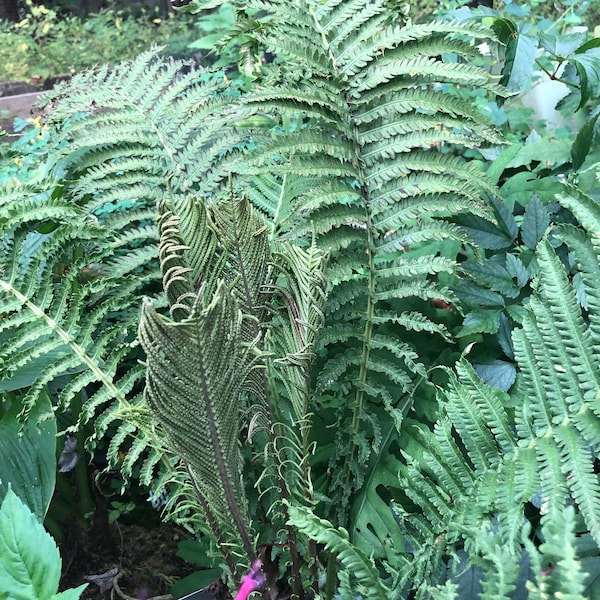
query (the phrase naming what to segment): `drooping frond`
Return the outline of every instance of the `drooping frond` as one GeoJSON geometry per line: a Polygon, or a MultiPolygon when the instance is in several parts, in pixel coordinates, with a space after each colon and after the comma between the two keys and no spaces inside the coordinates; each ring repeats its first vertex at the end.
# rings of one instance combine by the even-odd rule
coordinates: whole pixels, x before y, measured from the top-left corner
{"type": "MultiPolygon", "coordinates": [[[[105,275],[104,266],[112,250],[112,236],[79,208],[61,197],[56,191],[5,187],[0,198],[2,241],[0,288],[2,293],[0,329],[2,333],[2,376],[5,390],[28,389],[24,407],[33,405],[38,394],[46,385],[62,375],[70,375],[70,380],[60,393],[59,401],[62,406],[68,406],[74,397],[86,390],[93,389],[95,394],[89,400],[101,405],[112,400],[126,406],[128,396],[143,374],[138,368],[123,376],[117,374],[119,362],[130,353],[134,323],[132,298],[128,297],[127,290],[118,287],[118,279],[105,275]],[[115,320],[118,310],[123,318],[118,324],[115,320]]],[[[76,416],[86,421],[86,414],[76,416]]]]}
{"type": "Polygon", "coordinates": [[[350,542],[348,532],[341,527],[336,528],[329,522],[316,516],[309,510],[300,506],[289,506],[290,523],[309,538],[325,546],[325,548],[335,554],[344,568],[340,573],[340,585],[339,590],[343,598],[361,597],[376,600],[390,597],[390,589],[379,576],[379,573],[372,559],[365,553],[350,542]]]}

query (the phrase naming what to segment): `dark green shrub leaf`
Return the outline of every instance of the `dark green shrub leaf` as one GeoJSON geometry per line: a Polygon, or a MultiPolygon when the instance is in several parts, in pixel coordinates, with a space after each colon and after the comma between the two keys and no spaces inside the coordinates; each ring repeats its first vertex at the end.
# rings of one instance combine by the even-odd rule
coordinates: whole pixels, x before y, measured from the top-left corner
{"type": "Polygon", "coordinates": [[[571,158],[573,169],[576,170],[581,167],[590,151],[595,135],[595,126],[600,114],[600,112],[593,117],[581,128],[576,137],[571,148],[571,158]]]}
{"type": "Polygon", "coordinates": [[[516,92],[523,90],[530,81],[534,64],[535,54],[538,44],[535,38],[519,33],[509,37],[506,48],[505,64],[502,70],[502,78],[500,83],[506,86],[509,91],[516,92]]]}
{"type": "Polygon", "coordinates": [[[546,51],[558,57],[565,58],[580,47],[586,36],[582,33],[572,33],[560,35],[541,32],[538,36],[539,43],[546,51]]]}
{"type": "Polygon", "coordinates": [[[497,225],[483,218],[472,215],[467,215],[458,219],[459,223],[477,245],[485,249],[494,250],[503,249],[509,247],[512,243],[512,239],[505,233],[499,229],[497,225]]]}
{"type": "Polygon", "coordinates": [[[534,250],[537,245],[543,236],[550,223],[550,218],[549,213],[545,206],[541,203],[536,194],[534,194],[526,207],[521,232],[521,236],[523,241],[528,248],[534,250]]]}
{"type": "Polygon", "coordinates": [[[470,312],[464,318],[463,326],[458,335],[461,337],[468,336],[477,333],[488,333],[493,334],[497,332],[499,325],[499,320],[500,310],[489,310],[477,309],[470,312]]]}
{"type": "Polygon", "coordinates": [[[498,224],[502,230],[512,242],[517,237],[518,229],[516,221],[510,208],[504,201],[498,198],[492,198],[492,202],[496,219],[497,217],[498,224]]]}
{"type": "Polygon", "coordinates": [[[512,254],[506,254],[506,267],[507,271],[516,282],[519,288],[523,288],[529,282],[529,273],[519,258],[512,254]]]}
{"type": "Polygon", "coordinates": [[[584,53],[572,55],[569,59],[570,63],[574,65],[580,82],[580,88],[581,98],[577,110],[583,107],[590,98],[600,95],[600,48],[593,47],[589,49],[584,53]]]}
{"type": "Polygon", "coordinates": [[[512,340],[512,325],[510,319],[505,314],[501,314],[500,316],[498,334],[498,340],[499,344],[506,356],[512,359],[514,358],[514,348],[512,340]]]}
{"type": "Polygon", "coordinates": [[[11,486],[14,493],[20,497],[41,523],[45,515],[54,490],[56,473],[56,435],[57,429],[49,397],[44,394],[39,399],[25,425],[19,421],[18,415],[22,408],[21,402],[14,402],[0,420],[0,495],[0,502],[11,486]]]}
{"type": "MultiPolygon", "coordinates": [[[[208,586],[222,576],[222,570],[218,568],[198,571],[187,576],[179,580],[172,586],[171,593],[176,597],[180,597],[186,594],[189,594],[202,589],[208,586]]],[[[213,596],[207,593],[206,598],[213,598],[213,596]]]]}
{"type": "Polygon", "coordinates": [[[488,364],[474,364],[473,367],[477,373],[487,385],[499,388],[503,391],[508,391],[515,381],[516,377],[516,369],[513,364],[500,360],[496,360],[488,364]]]}
{"type": "MultiPolygon", "coordinates": [[[[482,262],[473,260],[466,261],[464,265],[464,270],[473,276],[480,285],[484,285],[508,298],[515,298],[519,295],[521,286],[516,284],[513,278],[514,274],[507,269],[508,254],[506,259],[502,253],[482,262]]],[[[526,282],[528,278],[525,268],[521,265],[526,277],[526,282]]]]}
{"type": "Polygon", "coordinates": [[[503,296],[493,291],[482,287],[471,281],[461,280],[454,289],[461,301],[473,307],[483,306],[496,307],[503,307],[505,303],[503,296]]]}
{"type": "Polygon", "coordinates": [[[404,543],[389,503],[389,490],[399,487],[398,472],[398,459],[392,451],[392,447],[398,436],[395,426],[391,420],[387,420],[383,426],[382,437],[382,444],[379,452],[373,456],[363,485],[353,505],[350,518],[355,525],[354,531],[351,532],[352,540],[358,547],[374,556],[385,556],[385,547],[390,543],[395,550],[404,550],[404,543]],[[384,497],[380,494],[384,490],[384,497]]]}

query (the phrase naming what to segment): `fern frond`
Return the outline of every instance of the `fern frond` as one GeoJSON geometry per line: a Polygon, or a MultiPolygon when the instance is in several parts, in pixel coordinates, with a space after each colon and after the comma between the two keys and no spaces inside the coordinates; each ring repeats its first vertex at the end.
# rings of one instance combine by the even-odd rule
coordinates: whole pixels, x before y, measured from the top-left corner
{"type": "Polygon", "coordinates": [[[345,576],[340,573],[340,592],[343,597],[353,597],[357,595],[375,600],[390,597],[390,590],[379,576],[379,573],[372,559],[350,542],[348,532],[341,527],[336,528],[329,522],[316,516],[310,509],[300,506],[289,505],[288,509],[290,523],[309,538],[325,545],[328,550],[335,554],[344,567],[345,576]]]}
{"type": "Polygon", "coordinates": [[[146,399],[164,427],[173,449],[189,464],[195,485],[210,507],[224,535],[232,535],[231,543],[242,545],[241,555],[254,557],[254,550],[249,531],[249,519],[246,513],[245,498],[241,485],[237,439],[240,423],[242,401],[240,394],[245,380],[257,365],[260,358],[252,345],[243,344],[243,318],[231,293],[224,284],[219,284],[212,298],[199,297],[199,303],[189,318],[178,322],[170,322],[159,316],[147,302],[144,306],[139,332],[140,341],[147,355],[146,399]],[[236,532],[226,525],[234,518],[236,532]]]}

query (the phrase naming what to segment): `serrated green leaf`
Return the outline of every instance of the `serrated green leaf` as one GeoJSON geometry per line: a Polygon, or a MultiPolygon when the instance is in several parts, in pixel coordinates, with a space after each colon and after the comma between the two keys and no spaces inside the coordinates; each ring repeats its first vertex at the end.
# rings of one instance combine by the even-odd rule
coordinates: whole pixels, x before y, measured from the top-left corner
{"type": "Polygon", "coordinates": [[[579,169],[583,164],[592,147],[592,145],[595,135],[595,129],[596,123],[600,115],[600,113],[598,113],[584,124],[578,133],[571,147],[571,160],[574,171],[575,170],[579,169]]]}
{"type": "Polygon", "coordinates": [[[474,282],[465,280],[461,280],[453,289],[462,302],[466,303],[470,306],[475,307],[483,306],[496,307],[503,307],[505,303],[504,297],[498,293],[482,287],[474,282]]]}
{"type": "Polygon", "coordinates": [[[512,239],[501,230],[493,223],[480,217],[473,215],[466,215],[456,219],[459,223],[475,243],[483,248],[493,250],[503,249],[509,247],[512,243],[512,239]]]}
{"type": "Polygon", "coordinates": [[[579,33],[557,34],[549,34],[545,32],[539,32],[538,39],[541,46],[548,52],[558,57],[565,58],[570,54],[579,48],[585,39],[585,34],[578,32],[579,33]]]}
{"type": "Polygon", "coordinates": [[[506,202],[499,198],[492,198],[492,203],[494,210],[494,214],[502,231],[504,231],[511,242],[517,237],[518,227],[512,212],[506,202]]]}
{"type": "Polygon", "coordinates": [[[61,572],[61,561],[57,546],[52,538],[45,530],[36,517],[12,490],[8,490],[0,509],[0,592],[9,592],[10,600],[49,600],[56,594],[61,572]]]}
{"type": "Polygon", "coordinates": [[[509,274],[515,281],[516,278],[516,283],[519,288],[523,288],[529,282],[529,273],[519,258],[512,254],[506,254],[506,269],[509,274]]]}
{"type": "Polygon", "coordinates": [[[41,523],[44,518],[54,491],[56,474],[56,438],[57,428],[50,401],[47,395],[43,393],[34,407],[25,425],[19,421],[18,415],[22,408],[21,403],[15,401],[0,419],[0,492],[0,503],[10,487],[36,516],[41,523]]]}
{"type": "Polygon", "coordinates": [[[570,147],[567,140],[559,140],[543,137],[532,142],[523,145],[506,167],[514,169],[523,166],[527,166],[538,162],[548,166],[565,163],[569,160],[570,152],[570,147]]]}
{"type": "Polygon", "coordinates": [[[527,247],[534,250],[537,245],[543,236],[550,223],[550,216],[548,211],[535,194],[534,194],[526,207],[523,222],[521,229],[521,238],[527,247]]]}
{"type": "MultiPolygon", "coordinates": [[[[469,260],[464,263],[463,267],[466,272],[472,275],[479,285],[484,285],[494,291],[499,293],[508,298],[516,298],[520,292],[520,286],[515,283],[514,278],[514,274],[507,269],[507,259],[504,255],[500,254],[494,256],[489,259],[482,261],[469,260]]],[[[524,275],[527,277],[526,270],[524,275]]]]}
{"type": "Polygon", "coordinates": [[[477,309],[468,313],[464,319],[463,326],[457,335],[461,337],[472,335],[476,333],[488,333],[492,334],[496,333],[499,327],[500,310],[491,310],[477,309]]]}

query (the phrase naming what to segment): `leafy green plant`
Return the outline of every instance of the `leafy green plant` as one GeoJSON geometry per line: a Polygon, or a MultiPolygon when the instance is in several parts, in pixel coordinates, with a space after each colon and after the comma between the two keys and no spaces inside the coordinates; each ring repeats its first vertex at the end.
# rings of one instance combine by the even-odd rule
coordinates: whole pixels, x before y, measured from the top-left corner
{"type": "Polygon", "coordinates": [[[136,18],[126,12],[113,9],[103,10],[83,21],[80,17],[60,15],[54,10],[43,5],[35,5],[29,0],[27,16],[19,22],[13,24],[6,22],[0,23],[0,32],[3,42],[0,48],[0,81],[24,80],[43,83],[45,79],[59,75],[67,75],[98,64],[113,63],[136,56],[140,52],[156,45],[165,45],[172,56],[184,56],[188,54],[185,49],[191,38],[189,20],[182,18],[163,18],[144,15],[136,18]]]}
{"type": "MultiPolygon", "coordinates": [[[[147,53],[119,67],[83,74],[48,98],[47,122],[52,138],[47,191],[9,186],[3,206],[3,331],[21,354],[3,356],[9,374],[58,352],[26,390],[26,408],[58,374],[69,378],[55,401],[63,408],[86,390],[81,422],[94,419],[94,443],[108,436],[108,459],[156,490],[168,487],[170,498],[164,513],[210,540],[221,550],[231,580],[236,582],[259,553],[272,589],[290,573],[295,595],[316,593],[320,568],[327,572],[326,595],[409,595],[411,586],[450,597],[456,580],[444,581],[462,551],[488,565],[505,564],[507,581],[519,571],[520,543],[534,560],[539,556],[519,537],[524,505],[536,494],[537,448],[548,441],[536,431],[512,430],[519,407],[539,408],[485,387],[463,361],[436,405],[430,380],[457,349],[446,323],[458,318],[434,307],[457,304],[451,288],[471,240],[459,215],[468,212],[503,229],[510,242],[516,238],[512,209],[482,197],[494,194],[496,180],[463,150],[501,140],[461,91],[472,86],[503,95],[504,91],[482,66],[475,42],[491,34],[477,23],[435,22],[415,25],[390,2],[272,3],[267,7],[273,19],[252,32],[260,47],[279,56],[278,64],[247,94],[208,70],[181,73],[181,66],[147,53]],[[493,500],[492,492],[512,483],[513,465],[502,453],[510,446],[525,463],[521,504],[511,505],[508,492],[493,500]],[[427,465],[443,432],[455,461],[439,473],[427,465]],[[485,398],[470,405],[477,428],[460,423],[462,391],[485,398]],[[481,429],[488,453],[464,456],[481,429]],[[444,491],[446,472],[461,479],[457,497],[444,491]],[[398,478],[404,452],[411,477],[398,478]],[[426,431],[441,410],[442,417],[434,433],[426,431]],[[494,538],[495,514],[505,528],[494,538]],[[27,351],[32,338],[45,342],[27,351]],[[503,560],[505,537],[511,560],[503,560]],[[319,557],[315,541],[328,547],[319,557]],[[520,451],[523,439],[535,449],[520,451]],[[324,306],[325,280],[331,288],[324,306]],[[323,273],[325,250],[331,257],[323,273]]],[[[502,269],[518,268],[539,244],[537,262],[548,268],[526,273],[540,288],[522,314],[521,347],[535,334],[549,355],[575,332],[551,324],[575,319],[577,332],[588,323],[561,282],[568,309],[547,308],[544,276],[562,273],[543,234],[545,211],[534,204],[523,209],[536,228],[520,229],[523,251],[503,253],[502,269]],[[553,333],[546,349],[544,327],[553,333]]],[[[559,455],[568,440],[576,458],[595,442],[593,418],[574,433],[555,414],[557,435],[544,451],[555,458],[558,490],[544,524],[549,540],[563,527],[566,537],[543,548],[540,561],[574,546],[570,516],[555,516],[572,497],[595,536],[596,503],[588,453],[577,465],[559,455]]],[[[518,350],[514,354],[523,371],[519,383],[540,393],[552,374],[552,395],[581,404],[565,416],[575,418],[594,398],[580,398],[575,381],[518,350]]],[[[586,371],[570,351],[551,364],[571,364],[576,378],[586,371]]],[[[486,280],[470,262],[464,265],[483,288],[497,284],[494,272],[486,280]]],[[[560,233],[584,248],[586,237],[566,228],[560,233]]],[[[582,332],[582,361],[594,349],[582,332]]]]}
{"type": "Polygon", "coordinates": [[[80,597],[87,585],[57,593],[61,570],[61,559],[55,543],[35,516],[10,488],[5,495],[0,508],[0,598],[8,600],[76,600],[80,597]]]}
{"type": "Polygon", "coordinates": [[[0,500],[4,498],[10,488],[19,496],[39,521],[43,521],[49,506],[55,484],[56,470],[56,437],[57,427],[49,397],[42,393],[27,422],[24,426],[18,418],[22,406],[18,398],[3,390],[4,396],[0,411],[0,448],[3,459],[0,465],[0,500]]]}
{"type": "MultiPolygon", "coordinates": [[[[598,290],[596,275],[600,262],[597,241],[600,214],[594,201],[572,187],[566,187],[559,201],[575,214],[583,229],[574,225],[560,225],[542,239],[535,250],[539,269],[534,281],[534,292],[525,308],[521,326],[514,330],[512,337],[519,373],[516,386],[510,394],[484,385],[464,358],[457,366],[457,375],[450,373],[450,384],[440,392],[443,415],[432,432],[421,430],[419,434],[424,451],[420,458],[409,457],[404,482],[406,491],[420,511],[409,514],[403,511],[404,518],[417,534],[412,547],[421,547],[425,540],[419,536],[430,529],[426,538],[452,544],[463,538],[471,552],[481,552],[480,536],[482,523],[488,522],[509,553],[504,562],[512,560],[513,583],[517,573],[527,505],[539,512],[542,525],[554,531],[560,531],[565,507],[572,504],[577,508],[577,518],[585,524],[579,531],[588,531],[594,543],[596,558],[599,540],[600,490],[594,470],[599,441],[596,425],[599,407],[595,339],[597,335],[595,306],[598,290]],[[550,242],[553,235],[565,242],[572,254],[584,291],[575,289],[571,282],[572,276],[561,262],[550,242]]],[[[583,569],[576,578],[573,590],[582,585],[589,574],[583,569]]],[[[596,574],[598,564],[597,559],[588,567],[596,574]]],[[[487,576],[494,580],[497,574],[490,571],[487,576]]]]}

